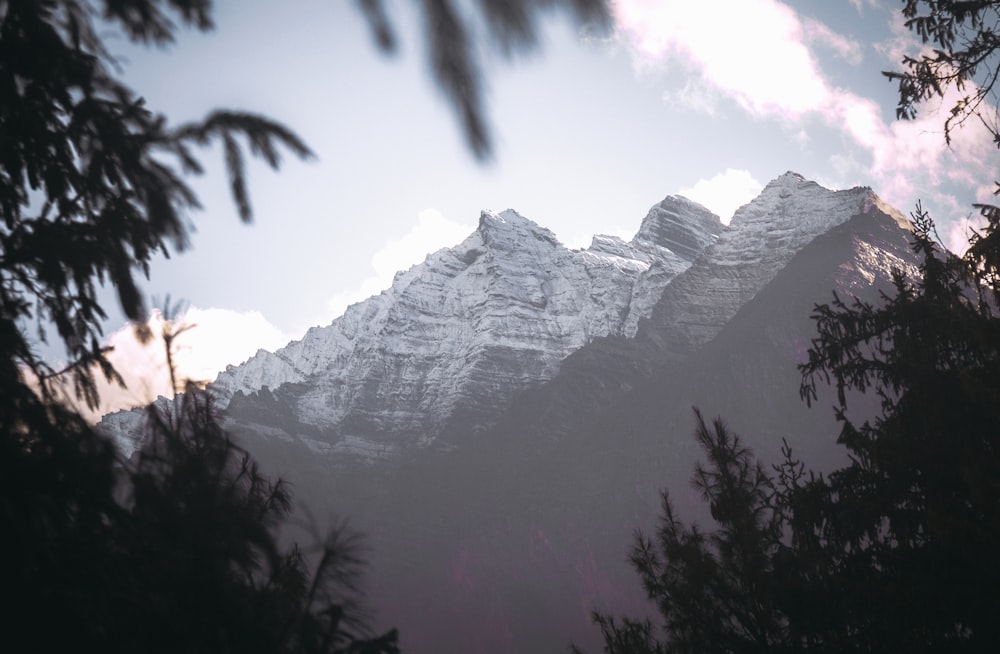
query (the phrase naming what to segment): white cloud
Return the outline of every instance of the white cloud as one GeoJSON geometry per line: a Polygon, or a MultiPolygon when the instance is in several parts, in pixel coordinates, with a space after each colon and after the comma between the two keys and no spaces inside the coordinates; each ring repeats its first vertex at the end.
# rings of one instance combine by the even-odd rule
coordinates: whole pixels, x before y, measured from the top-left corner
{"type": "MultiPolygon", "coordinates": [[[[178,383],[189,380],[199,383],[212,381],[227,365],[241,363],[261,348],[275,350],[292,340],[256,311],[242,312],[216,308],[203,309],[192,307],[172,321],[175,330],[184,325],[191,326],[175,340],[174,360],[178,383]]],[[[108,354],[108,358],[125,381],[126,387],[106,381],[100,373],[95,374],[101,403],[96,411],[78,407],[86,419],[96,422],[105,413],[147,404],[160,395],[171,397],[172,392],[162,335],[165,322],[159,311],[155,311],[147,323],[153,335],[152,340],[144,344],[139,342],[131,325],[122,328],[112,334],[105,342],[114,349],[108,354]]]]}
{"type": "Polygon", "coordinates": [[[436,210],[428,208],[419,213],[417,223],[408,233],[397,239],[390,240],[372,256],[371,262],[374,274],[363,280],[357,290],[338,293],[326,303],[330,319],[339,317],[348,306],[377,294],[391,285],[396,272],[405,270],[423,261],[427,255],[444,247],[450,247],[460,242],[474,230],[475,226],[449,220],[436,210]]]}
{"type": "Polygon", "coordinates": [[[736,209],[749,202],[762,192],[763,185],[753,177],[749,171],[729,168],[709,179],[701,179],[689,188],[682,189],[677,193],[705,206],[718,215],[725,224],[729,223],[736,209]]]}
{"type": "Polygon", "coordinates": [[[757,116],[778,115],[790,118],[811,111],[829,101],[830,90],[822,80],[816,63],[805,43],[805,28],[792,9],[775,0],[720,0],[711,3],[652,0],[621,0],[614,6],[619,31],[632,46],[633,56],[640,67],[664,65],[672,61],[692,70],[707,84],[734,100],[747,111],[757,116]]]}
{"type": "Polygon", "coordinates": [[[699,82],[688,80],[682,89],[676,90],[668,90],[663,96],[665,102],[682,106],[697,113],[712,116],[716,116],[719,99],[719,94],[713,89],[699,82]]]}
{"type": "MultiPolygon", "coordinates": [[[[975,120],[954,132],[950,149],[944,144],[943,122],[961,94],[951,87],[943,98],[923,103],[914,121],[886,120],[876,101],[832,84],[821,69],[817,49],[827,49],[851,63],[860,63],[860,46],[812,19],[805,19],[779,0],[717,0],[711,3],[653,0],[619,0],[614,6],[619,35],[629,46],[638,68],[666,68],[675,64],[690,76],[676,90],[667,90],[665,97],[683,100],[690,97],[729,99],[753,117],[780,121],[801,142],[816,119],[847,136],[860,150],[867,167],[867,180],[887,202],[904,209],[945,183],[961,186],[972,192],[979,180],[996,178],[995,147],[987,130],[975,120]],[[704,87],[696,97],[688,93],[694,84],[704,87]]],[[[904,52],[917,53],[921,49],[895,12],[890,26],[891,38],[875,48],[896,63],[904,52]]],[[[958,217],[948,209],[954,198],[941,196],[939,223],[958,217]]],[[[859,10],[872,2],[854,3],[859,10]]],[[[975,90],[967,83],[965,93],[975,90]]]]}
{"type": "Polygon", "coordinates": [[[273,325],[258,311],[240,312],[217,308],[201,309],[193,306],[181,316],[180,323],[194,326],[178,340],[178,352],[176,358],[179,370],[188,378],[197,381],[211,381],[227,365],[241,363],[261,349],[274,350],[287,344],[292,338],[273,325]]]}
{"type": "Polygon", "coordinates": [[[925,43],[906,26],[906,19],[899,9],[893,9],[888,24],[890,36],[881,42],[872,43],[873,49],[882,55],[885,61],[894,69],[899,69],[905,55],[916,56],[933,53],[933,49],[930,44],[925,43]]]}

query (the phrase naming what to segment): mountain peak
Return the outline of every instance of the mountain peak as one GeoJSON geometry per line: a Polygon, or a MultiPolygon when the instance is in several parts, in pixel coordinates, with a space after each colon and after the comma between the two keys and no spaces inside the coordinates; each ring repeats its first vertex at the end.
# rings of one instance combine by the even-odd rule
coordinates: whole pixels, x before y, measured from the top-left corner
{"type": "Polygon", "coordinates": [[[810,182],[805,177],[798,173],[794,171],[789,170],[774,179],[768,184],[772,184],[781,180],[795,181],[800,182],[810,182]]]}
{"type": "Polygon", "coordinates": [[[771,232],[792,230],[812,237],[845,221],[853,215],[864,212],[873,204],[883,204],[868,187],[856,187],[845,190],[831,190],[790,170],[770,181],[756,198],[736,211],[729,227],[738,232],[750,230],[771,232]]]}
{"type": "Polygon", "coordinates": [[[499,212],[488,209],[481,210],[479,224],[480,229],[505,229],[516,228],[519,226],[525,226],[536,229],[543,229],[533,221],[520,214],[514,209],[509,208],[499,212]]]}
{"type": "Polygon", "coordinates": [[[682,196],[670,195],[650,209],[632,241],[635,244],[649,244],[666,248],[687,261],[691,261],[722,232],[724,226],[718,216],[700,204],[682,196]]]}
{"type": "Polygon", "coordinates": [[[546,242],[554,246],[560,246],[559,241],[551,231],[541,226],[512,209],[507,209],[500,212],[482,209],[477,230],[485,246],[493,246],[504,244],[512,248],[525,239],[533,239],[546,242]]]}
{"type": "Polygon", "coordinates": [[[786,172],[774,178],[765,185],[758,197],[773,195],[776,193],[780,194],[784,197],[794,192],[810,188],[815,188],[827,190],[814,181],[807,179],[803,176],[793,171],[786,171],[786,172]]]}

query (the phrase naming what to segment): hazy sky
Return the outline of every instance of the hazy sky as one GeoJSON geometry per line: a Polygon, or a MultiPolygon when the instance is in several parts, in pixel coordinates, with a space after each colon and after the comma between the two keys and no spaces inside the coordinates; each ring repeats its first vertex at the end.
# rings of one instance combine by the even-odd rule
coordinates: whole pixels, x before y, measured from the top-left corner
{"type": "MultiPolygon", "coordinates": [[[[291,126],[314,150],[318,159],[305,163],[287,158],[280,174],[258,165],[250,166],[250,187],[256,220],[250,228],[240,224],[230,200],[218,149],[202,151],[209,173],[194,184],[206,209],[190,216],[196,229],[191,250],[154,265],[148,294],[182,299],[203,311],[196,319],[208,344],[220,333],[237,363],[260,346],[272,349],[337,316],[346,305],[387,288],[395,271],[418,262],[430,251],[459,242],[476,227],[480,210],[512,208],[550,229],[568,246],[584,247],[595,232],[632,236],[650,206],[679,192],[706,205],[726,219],[775,176],[791,169],[834,189],[866,184],[905,213],[920,199],[931,208],[945,238],[971,214],[970,203],[988,198],[996,175],[996,151],[984,134],[969,129],[959,133],[950,152],[943,145],[940,116],[930,106],[916,123],[895,121],[895,86],[879,74],[921,47],[903,27],[897,3],[886,0],[713,0],[618,0],[615,30],[600,37],[586,36],[560,14],[548,20],[543,47],[532,55],[487,59],[489,109],[496,146],[492,163],[479,164],[465,146],[456,120],[428,76],[421,32],[407,1],[391,2],[402,47],[393,58],[380,55],[355,4],[344,0],[219,0],[212,34],[186,33],[168,50],[142,50],[119,40],[109,42],[131,86],[175,124],[201,117],[214,108],[246,109],[264,114],[291,126]]],[[[202,362],[220,346],[199,345],[202,362]]]]}

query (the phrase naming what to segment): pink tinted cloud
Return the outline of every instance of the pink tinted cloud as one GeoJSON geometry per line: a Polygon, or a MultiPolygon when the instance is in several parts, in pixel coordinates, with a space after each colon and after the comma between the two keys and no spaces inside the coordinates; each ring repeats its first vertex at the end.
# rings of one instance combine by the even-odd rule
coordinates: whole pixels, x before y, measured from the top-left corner
{"type": "Polygon", "coordinates": [[[784,4],[770,0],[721,0],[713,3],[653,0],[620,0],[614,7],[618,28],[631,47],[638,68],[654,67],[670,62],[679,63],[700,77],[702,81],[726,95],[752,114],[797,118],[828,102],[830,90],[821,78],[816,62],[805,43],[806,31],[794,11],[784,4]]]}
{"type": "MultiPolygon", "coordinates": [[[[685,83],[685,93],[666,93],[665,97],[685,101],[693,87],[704,87],[699,97],[728,98],[755,118],[776,119],[801,133],[815,120],[842,132],[868,155],[867,175],[881,196],[891,204],[903,208],[912,207],[917,198],[945,181],[972,189],[985,178],[992,179],[996,173],[986,163],[994,160],[996,152],[990,135],[975,118],[952,133],[951,148],[945,145],[942,125],[960,93],[948,88],[944,97],[924,103],[914,120],[884,120],[882,108],[872,99],[835,85],[823,74],[816,51],[825,49],[852,64],[861,62],[861,46],[816,21],[803,18],[780,0],[717,0],[711,3],[696,3],[683,0],[618,0],[614,7],[620,37],[629,45],[638,69],[646,70],[677,65],[691,76],[685,83]]],[[[898,62],[904,52],[918,53],[922,46],[910,36],[897,14],[889,28],[890,37],[874,49],[898,62]]]]}
{"type": "MultiPolygon", "coordinates": [[[[189,324],[191,328],[180,335],[175,343],[174,362],[179,383],[190,381],[200,383],[211,382],[225,366],[242,362],[262,347],[273,350],[287,343],[290,339],[257,312],[240,312],[217,308],[201,309],[192,306],[174,321],[174,328],[189,324]]],[[[98,372],[94,376],[101,403],[95,410],[78,403],[69,387],[63,388],[64,401],[78,409],[84,418],[95,423],[106,413],[147,405],[160,396],[173,397],[162,335],[164,320],[158,311],[154,311],[147,324],[154,336],[149,343],[140,343],[131,325],[112,333],[105,344],[112,347],[108,358],[125,382],[125,387],[107,380],[98,372]]]]}

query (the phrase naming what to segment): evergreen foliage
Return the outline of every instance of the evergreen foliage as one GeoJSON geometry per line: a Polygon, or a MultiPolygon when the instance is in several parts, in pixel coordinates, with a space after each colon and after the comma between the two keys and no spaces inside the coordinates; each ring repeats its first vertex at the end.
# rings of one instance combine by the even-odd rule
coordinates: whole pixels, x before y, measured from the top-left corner
{"type": "Polygon", "coordinates": [[[21,396],[3,401],[0,467],[0,516],[7,535],[0,543],[0,564],[6,608],[0,619],[6,651],[59,652],[72,651],[397,653],[395,631],[374,638],[366,629],[359,606],[358,574],[361,564],[357,542],[343,529],[331,531],[313,556],[279,542],[279,529],[290,513],[290,495],[284,482],[267,480],[250,456],[230,441],[222,429],[207,394],[192,386],[171,405],[149,408],[145,448],[127,465],[118,465],[114,447],[73,413],[57,405],[45,404],[22,385],[21,396]]]}
{"type": "MultiPolygon", "coordinates": [[[[198,200],[183,177],[203,171],[191,148],[217,140],[223,145],[234,198],[244,221],[251,218],[240,140],[244,138],[252,153],[277,168],[280,146],[303,158],[312,153],[292,131],[266,118],[242,112],[215,111],[201,123],[170,127],[165,117],[147,108],[143,99],[114,77],[114,63],[95,30],[92,5],[72,0],[8,0],[0,4],[0,209],[0,322],[7,381],[16,379],[18,365],[27,366],[44,383],[54,372],[31,352],[28,325],[35,320],[35,335],[46,340],[45,325],[52,325],[66,348],[77,396],[96,407],[96,392],[90,366],[99,366],[110,379],[116,378],[99,341],[105,312],[97,300],[96,285],[108,282],[116,289],[125,316],[138,321],[145,313],[134,275],[146,272],[154,254],[183,249],[187,242],[187,211],[198,207],[198,200]]],[[[137,41],[161,44],[171,40],[174,28],[158,2],[150,0],[105,2],[103,15],[137,41]]],[[[168,3],[185,21],[205,30],[211,26],[207,1],[177,0],[168,3]]]]}
{"type": "Polygon", "coordinates": [[[969,118],[980,119],[996,138],[1000,137],[995,114],[988,110],[1000,69],[996,55],[1000,42],[1000,32],[997,21],[1000,17],[1000,3],[996,0],[903,0],[903,13],[906,27],[917,34],[925,44],[930,44],[932,49],[916,56],[906,55],[902,62],[904,70],[883,72],[887,78],[898,82],[897,118],[913,119],[921,102],[934,97],[943,97],[949,88],[954,87],[964,94],[949,110],[945,126],[945,139],[950,143],[952,130],[969,118]]]}

